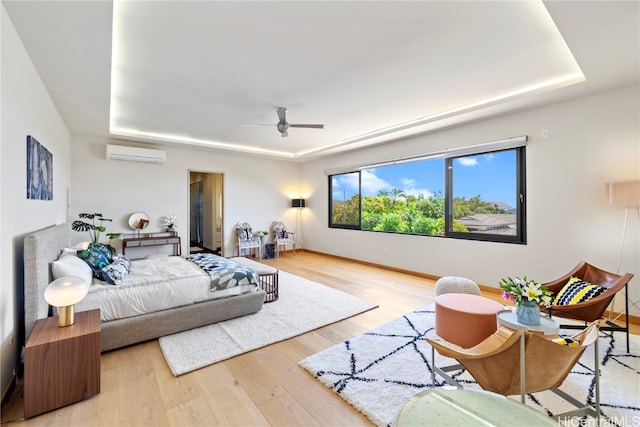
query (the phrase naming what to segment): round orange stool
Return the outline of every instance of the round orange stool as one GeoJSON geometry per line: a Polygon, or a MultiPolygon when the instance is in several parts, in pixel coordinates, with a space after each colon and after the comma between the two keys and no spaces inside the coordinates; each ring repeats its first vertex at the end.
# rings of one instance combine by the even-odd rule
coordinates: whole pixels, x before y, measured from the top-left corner
{"type": "Polygon", "coordinates": [[[481,296],[466,294],[449,293],[437,296],[435,300],[435,322],[436,334],[445,340],[465,348],[473,347],[483,341],[497,330],[497,312],[504,309],[503,305],[493,300],[481,296]]]}

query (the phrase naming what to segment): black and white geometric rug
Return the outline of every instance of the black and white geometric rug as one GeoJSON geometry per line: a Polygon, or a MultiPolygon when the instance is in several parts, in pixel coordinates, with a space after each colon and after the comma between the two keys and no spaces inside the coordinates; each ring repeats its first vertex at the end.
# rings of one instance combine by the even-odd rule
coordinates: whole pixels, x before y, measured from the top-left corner
{"type": "MultiPolygon", "coordinates": [[[[431,388],[431,347],[424,338],[434,335],[434,305],[430,304],[356,337],[302,360],[299,364],[362,413],[377,426],[390,426],[404,404],[416,393],[431,388]]],[[[640,425],[640,337],[631,334],[630,353],[626,353],[625,333],[602,332],[599,341],[601,379],[600,396],[603,418],[599,425],[616,426],[640,425]]],[[[594,404],[593,345],[585,353],[560,388],[583,402],[594,404]]],[[[549,391],[527,395],[527,405],[548,415],[558,414],[576,408],[549,391]]],[[[480,389],[471,376],[464,371],[455,378],[469,389],[480,389]]],[[[595,420],[590,417],[586,419],[572,419],[568,425],[595,425],[595,420]]],[[[452,365],[452,360],[436,354],[436,366],[452,365]]],[[[441,378],[436,377],[436,386],[446,385],[441,378]]],[[[561,331],[561,334],[572,335],[578,331],[561,331]]],[[[509,396],[519,401],[519,396],[509,396]]]]}

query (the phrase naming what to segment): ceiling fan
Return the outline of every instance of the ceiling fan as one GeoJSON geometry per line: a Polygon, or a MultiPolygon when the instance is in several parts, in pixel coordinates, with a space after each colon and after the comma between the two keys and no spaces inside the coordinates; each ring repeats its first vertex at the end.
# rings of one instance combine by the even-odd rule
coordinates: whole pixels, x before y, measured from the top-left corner
{"type": "MultiPolygon", "coordinates": [[[[277,107],[277,113],[279,121],[276,124],[277,130],[281,133],[281,137],[287,137],[289,128],[304,128],[323,129],[325,125],[321,124],[291,124],[286,121],[286,115],[287,109],[284,107],[277,107]]],[[[272,125],[260,124],[258,125],[244,125],[247,126],[274,126],[272,125]]]]}

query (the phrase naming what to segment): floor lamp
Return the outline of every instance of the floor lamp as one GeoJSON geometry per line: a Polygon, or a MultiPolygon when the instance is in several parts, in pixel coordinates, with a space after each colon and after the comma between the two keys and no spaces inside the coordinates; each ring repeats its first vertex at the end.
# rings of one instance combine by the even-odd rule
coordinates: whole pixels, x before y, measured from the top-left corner
{"type": "MultiPolygon", "coordinates": [[[[635,209],[640,220],[640,181],[635,181],[611,182],[607,184],[607,188],[609,197],[609,204],[612,206],[625,208],[625,213],[620,244],[620,248],[616,270],[616,274],[620,274],[626,231],[630,209],[635,209]]],[[[625,297],[627,301],[626,314],[629,318],[628,305],[629,297],[627,288],[625,286],[625,297]]],[[[609,318],[611,320],[615,298],[612,302],[609,318]]],[[[631,302],[632,306],[638,307],[640,300],[631,302]]],[[[621,315],[619,314],[616,319],[621,315]]]]}
{"type": "Polygon", "coordinates": [[[305,199],[300,198],[298,199],[291,199],[291,207],[296,209],[296,218],[295,231],[294,233],[296,241],[296,244],[299,248],[304,249],[304,235],[302,219],[302,210],[306,205],[305,199]]]}

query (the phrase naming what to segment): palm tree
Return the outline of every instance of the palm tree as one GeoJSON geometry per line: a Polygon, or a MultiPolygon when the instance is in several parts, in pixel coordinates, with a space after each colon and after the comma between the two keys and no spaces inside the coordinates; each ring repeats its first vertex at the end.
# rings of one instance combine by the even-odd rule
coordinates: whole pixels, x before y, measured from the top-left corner
{"type": "Polygon", "coordinates": [[[406,198],[406,195],[403,190],[402,190],[398,188],[395,188],[391,189],[390,193],[392,197],[392,208],[395,207],[396,202],[398,198],[402,197],[406,198]]]}

